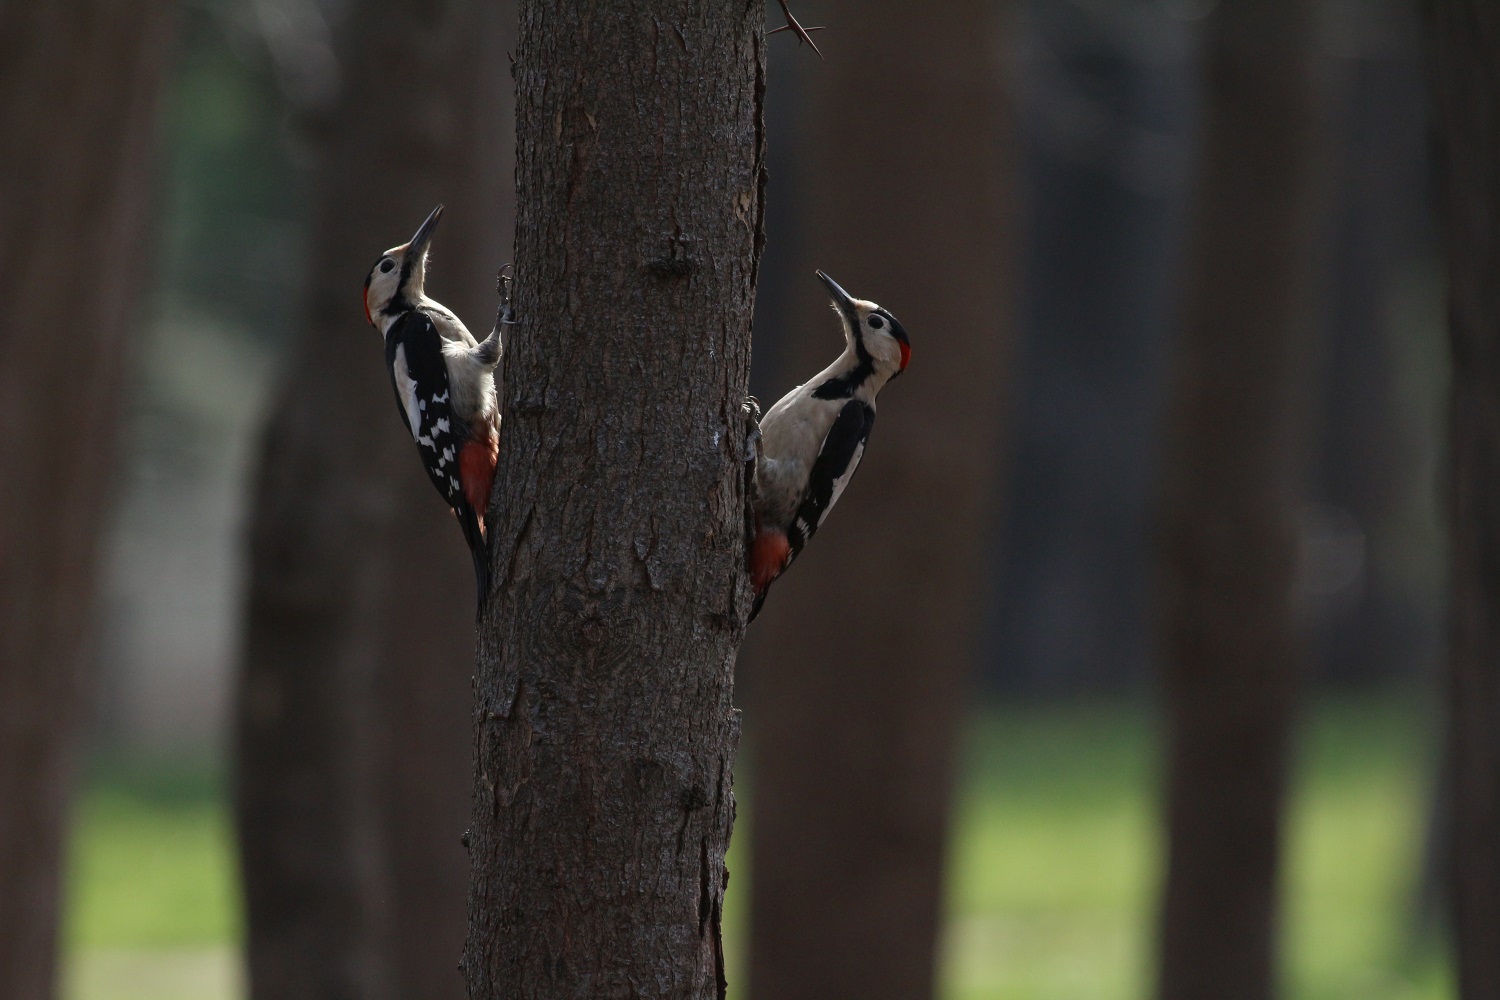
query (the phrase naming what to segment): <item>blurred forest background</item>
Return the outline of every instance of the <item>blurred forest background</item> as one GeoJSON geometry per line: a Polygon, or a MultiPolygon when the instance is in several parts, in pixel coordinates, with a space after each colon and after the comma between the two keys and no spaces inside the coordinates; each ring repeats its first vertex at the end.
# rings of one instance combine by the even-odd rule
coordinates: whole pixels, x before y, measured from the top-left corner
{"type": "MultiPolygon", "coordinates": [[[[1398,0],[1247,4],[1210,0],[1018,0],[1013,4],[799,1],[826,61],[784,34],[770,39],[768,237],[756,310],[754,391],[767,404],[833,357],[839,344],[812,267],[892,309],[912,332],[914,365],[889,392],[859,482],[752,629],[738,668],[745,732],[727,923],[731,996],[829,997],[1074,998],[1259,995],[1270,981],[1292,1000],[1437,1000],[1458,995],[1445,933],[1442,699],[1448,577],[1441,483],[1450,364],[1421,12],[1398,0]],[[1246,511],[1223,555],[1252,582],[1219,579],[1194,560],[1204,510],[1246,511]],[[1193,993],[1194,957],[1234,950],[1241,988],[1193,993]]],[[[47,46],[60,71],[93,66],[77,89],[8,69],[3,91],[29,114],[84,115],[85,92],[127,96],[160,79],[160,101],[128,97],[135,131],[93,158],[120,165],[121,239],[74,264],[125,284],[99,311],[117,325],[100,453],[71,508],[32,477],[14,493],[97,529],[97,576],[76,552],[67,584],[97,593],[91,626],[54,629],[40,653],[63,679],[10,705],[46,732],[82,735],[30,792],[0,784],[0,812],[37,802],[62,834],[59,995],[70,1000],[223,1000],[285,996],[458,997],[470,761],[468,561],[389,412],[378,340],[355,303],[367,266],[445,200],[430,287],[479,331],[493,316],[493,274],[510,247],[508,40],[515,8],[499,0],[186,0],[139,3],[141,23],[123,26],[73,3],[89,31],[50,24],[45,3],[0,5],[1,45],[47,46]],[[107,65],[110,47],[139,49],[139,65],[107,65]],[[416,573],[425,595],[411,609],[399,575],[416,573]]],[[[35,926],[31,953],[50,964],[47,905],[10,919],[35,926]]]]}

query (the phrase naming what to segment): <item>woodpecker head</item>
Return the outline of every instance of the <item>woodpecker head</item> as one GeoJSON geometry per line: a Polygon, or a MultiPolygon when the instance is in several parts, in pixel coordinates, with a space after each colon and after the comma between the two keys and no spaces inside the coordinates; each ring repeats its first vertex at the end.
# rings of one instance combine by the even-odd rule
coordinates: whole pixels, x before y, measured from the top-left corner
{"type": "Polygon", "coordinates": [[[441,203],[429,215],[409,242],[386,251],[370,271],[365,281],[364,301],[367,320],[382,331],[384,327],[377,317],[393,315],[412,309],[422,297],[428,245],[443,211],[441,203]]]}
{"type": "Polygon", "coordinates": [[[876,370],[888,379],[896,377],[906,368],[910,358],[910,348],[907,333],[897,319],[888,311],[871,301],[855,299],[820,269],[817,274],[829,291],[835,311],[842,321],[846,340],[857,355],[868,355],[876,370]]]}

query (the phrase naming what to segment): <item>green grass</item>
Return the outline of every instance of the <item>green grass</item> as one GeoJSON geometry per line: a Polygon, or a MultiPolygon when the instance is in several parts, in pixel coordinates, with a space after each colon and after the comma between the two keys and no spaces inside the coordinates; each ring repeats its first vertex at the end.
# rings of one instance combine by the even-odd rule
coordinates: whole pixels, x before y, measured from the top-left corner
{"type": "MultiPolygon", "coordinates": [[[[1155,906],[1164,848],[1158,821],[1157,746],[1150,713],[1141,706],[1004,708],[979,718],[969,734],[949,875],[950,925],[944,960],[945,995],[953,1000],[1119,1000],[1149,996],[1153,965],[1155,906]]],[[[1301,726],[1293,779],[1284,891],[1283,974],[1288,1000],[1442,1000],[1454,994],[1445,969],[1431,944],[1419,943],[1412,927],[1432,767],[1433,722],[1423,703],[1398,695],[1322,699],[1301,726]]]]}
{"type": "MultiPolygon", "coordinates": [[[[980,714],[968,733],[949,873],[950,922],[943,953],[944,996],[950,1000],[1122,1000],[1148,997],[1152,973],[1154,911],[1162,848],[1156,813],[1156,746],[1152,717],[1142,705],[1005,707],[980,714]]],[[[1454,995],[1447,971],[1431,948],[1416,945],[1411,927],[1432,762],[1433,724],[1423,703],[1398,695],[1322,700],[1303,726],[1293,791],[1283,934],[1287,1000],[1446,1000],[1454,995]]],[[[65,940],[69,951],[68,996],[76,1000],[230,1000],[237,992],[232,948],[240,933],[233,856],[222,781],[210,766],[98,768],[86,783],[73,850],[65,940]]],[[[732,982],[742,951],[747,879],[745,838],[737,838],[726,928],[732,982]]]]}
{"type": "Polygon", "coordinates": [[[971,728],[953,838],[948,886],[951,918],[943,962],[946,995],[955,998],[1106,1000],[1143,995],[1151,925],[1151,894],[1157,869],[1150,780],[1151,744],[1147,716],[1134,705],[1005,709],[984,715],[971,728]]]}
{"type": "Polygon", "coordinates": [[[1345,702],[1319,712],[1303,734],[1301,767],[1294,790],[1289,870],[1283,883],[1288,899],[1284,938],[1292,997],[1313,1000],[1437,1000],[1456,995],[1437,947],[1416,932],[1416,909],[1435,761],[1435,725],[1427,710],[1394,700],[1345,702]]]}
{"type": "Polygon", "coordinates": [[[240,925],[236,868],[222,772],[206,761],[191,764],[139,761],[126,765],[98,765],[89,773],[76,818],[67,885],[67,906],[63,934],[68,949],[192,949],[226,945],[239,939],[240,925]]]}

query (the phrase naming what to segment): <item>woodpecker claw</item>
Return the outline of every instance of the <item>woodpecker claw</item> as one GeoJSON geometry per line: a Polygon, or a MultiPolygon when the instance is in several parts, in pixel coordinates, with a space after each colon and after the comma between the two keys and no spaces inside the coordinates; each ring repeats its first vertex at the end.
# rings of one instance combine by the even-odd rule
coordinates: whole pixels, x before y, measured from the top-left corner
{"type": "Polygon", "coordinates": [[[791,31],[798,37],[799,44],[804,42],[810,46],[820,59],[824,58],[820,50],[811,37],[810,31],[823,30],[822,26],[816,26],[807,28],[800,24],[790,10],[787,0],[777,0],[787,20],[787,24],[768,32],[768,36],[784,31],[791,31]]]}
{"type": "Polygon", "coordinates": [[[757,397],[747,396],[742,408],[745,427],[743,462],[746,468],[747,497],[753,504],[756,485],[756,470],[763,455],[763,443],[760,425],[761,409],[757,397]]]}
{"type": "Polygon", "coordinates": [[[761,432],[759,422],[762,413],[758,399],[754,395],[746,397],[742,407],[746,429],[745,440],[745,462],[750,463],[757,462],[762,452],[761,432]]]}
{"type": "MultiPolygon", "coordinates": [[[[742,406],[745,427],[744,448],[745,534],[747,554],[753,552],[758,529],[756,510],[759,504],[759,494],[757,472],[763,453],[763,446],[760,419],[762,413],[758,399],[753,396],[747,396],[742,406]]],[[[760,598],[756,598],[748,619],[753,619],[760,603],[760,598]]]]}
{"type": "Polygon", "coordinates": [[[500,306],[498,318],[498,323],[506,325],[514,325],[516,321],[512,304],[512,288],[514,281],[512,263],[505,263],[497,273],[496,291],[500,298],[500,306]]]}

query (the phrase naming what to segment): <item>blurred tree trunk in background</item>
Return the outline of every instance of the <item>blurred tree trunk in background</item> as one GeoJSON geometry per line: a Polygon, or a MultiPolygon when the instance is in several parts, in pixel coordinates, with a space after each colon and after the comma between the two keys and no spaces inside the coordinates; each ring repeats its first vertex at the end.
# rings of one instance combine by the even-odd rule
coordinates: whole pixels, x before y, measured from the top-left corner
{"type": "Polygon", "coordinates": [[[1452,544],[1448,748],[1452,810],[1449,873],[1460,988],[1462,1000],[1500,999],[1500,90],[1500,8],[1488,0],[1429,0],[1430,57],[1446,222],[1452,376],[1450,408],[1449,511],[1452,544]]]}
{"type": "Polygon", "coordinates": [[[913,365],[881,395],[879,422],[854,484],[793,569],[772,590],[745,662],[753,768],[751,991],[760,1000],[917,998],[932,995],[955,745],[976,639],[1000,473],[1003,369],[1010,335],[1011,209],[1010,117],[1000,72],[1003,5],[974,2],[945,6],[939,16],[908,0],[828,5],[818,19],[831,27],[816,37],[828,60],[808,69],[803,260],[779,393],[810,377],[842,349],[838,324],[811,269],[823,267],[856,296],[874,299],[900,317],[913,339],[913,365]]]}
{"type": "Polygon", "coordinates": [[[764,62],[761,7],[738,0],[630,0],[600,5],[531,0],[522,6],[517,66],[518,322],[507,344],[505,408],[490,539],[495,585],[480,627],[470,920],[465,962],[470,1000],[724,997],[721,927],[738,718],[731,705],[733,665],[748,608],[743,404],[749,370],[751,315],[762,236],[764,62]]]}
{"type": "Polygon", "coordinates": [[[506,258],[514,200],[509,183],[511,103],[506,52],[514,6],[501,0],[384,0],[352,6],[340,43],[341,79],[337,108],[312,122],[322,150],[313,206],[307,313],[264,442],[250,538],[251,574],[245,658],[237,706],[237,816],[246,905],[251,998],[457,998],[463,990],[455,968],[462,949],[467,868],[459,838],[467,821],[471,750],[473,578],[459,528],[431,487],[395,408],[379,335],[360,314],[361,281],[382,250],[405,241],[438,201],[449,206],[436,241],[427,288],[483,337],[495,318],[495,270],[506,258]]]}
{"type": "Polygon", "coordinates": [[[1274,992],[1278,867],[1287,755],[1300,671],[1293,591],[1297,565],[1296,520],[1303,426],[1301,397],[1308,360],[1306,310],[1314,245],[1314,138],[1318,112],[1312,58],[1314,6],[1295,0],[1237,1],[1220,4],[1204,24],[1204,121],[1180,342],[1169,421],[1161,531],[1166,709],[1169,742],[1167,788],[1168,868],[1161,915],[1159,995],[1164,1000],[1264,1000],[1274,992]]]}
{"type": "Polygon", "coordinates": [[[59,869],[74,766],[74,746],[88,682],[80,674],[80,653],[90,626],[99,531],[109,493],[129,332],[152,256],[145,251],[159,95],[170,38],[171,6],[160,0],[102,3],[79,1],[0,5],[0,283],[9,317],[0,329],[0,738],[0,995],[10,1000],[41,1000],[53,994],[59,896],[59,869]]]}

